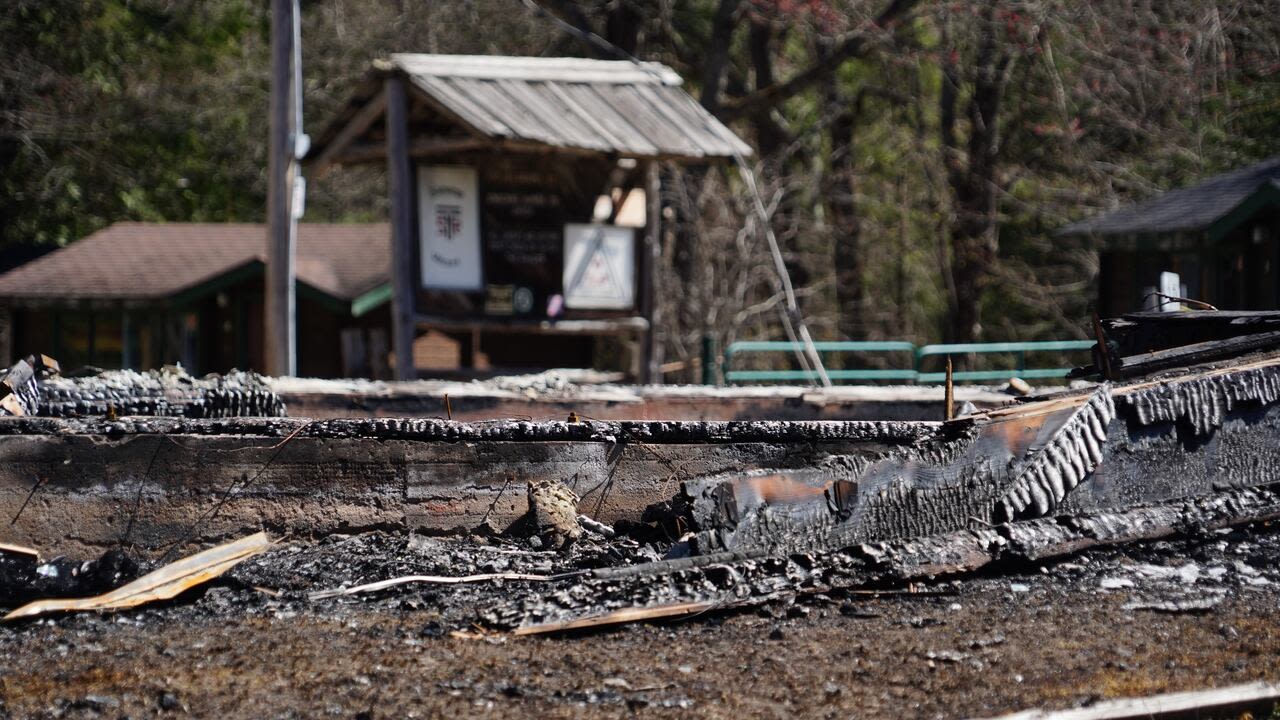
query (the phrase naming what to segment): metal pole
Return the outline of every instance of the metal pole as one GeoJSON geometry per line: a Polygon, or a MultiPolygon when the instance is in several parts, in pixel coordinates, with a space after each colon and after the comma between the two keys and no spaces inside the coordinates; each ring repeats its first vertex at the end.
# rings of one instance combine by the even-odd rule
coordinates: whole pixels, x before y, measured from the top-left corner
{"type": "Polygon", "coordinates": [[[268,199],[267,268],[265,288],[265,311],[267,370],[270,375],[289,376],[296,374],[295,320],[296,316],[295,269],[296,222],[292,210],[294,178],[296,174],[293,116],[290,111],[293,80],[291,60],[294,35],[293,0],[272,0],[270,128],[268,171],[268,199]]]}

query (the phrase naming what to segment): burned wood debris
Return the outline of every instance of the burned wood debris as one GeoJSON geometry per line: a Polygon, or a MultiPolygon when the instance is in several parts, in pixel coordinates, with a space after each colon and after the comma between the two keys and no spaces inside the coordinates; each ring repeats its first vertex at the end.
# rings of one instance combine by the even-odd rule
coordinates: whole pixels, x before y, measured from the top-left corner
{"type": "MultiPolygon", "coordinates": [[[[1036,562],[1093,547],[1193,533],[1280,518],[1280,443],[1280,356],[1272,354],[1279,344],[1238,343],[1223,326],[1253,335],[1259,321],[1242,317],[1151,321],[1188,330],[1151,329],[1138,317],[1126,337],[1112,324],[1118,339],[1103,338],[1109,348],[1164,343],[1155,353],[1179,349],[1169,338],[1184,337],[1209,364],[1161,368],[1160,374],[1103,382],[1088,388],[1027,399],[999,409],[965,415],[944,423],[869,423],[857,448],[813,457],[810,464],[683,477],[674,497],[652,506],[641,521],[619,523],[615,528],[636,538],[670,537],[662,559],[623,554],[624,562],[558,565],[559,573],[521,581],[519,573],[477,575],[505,585],[502,592],[473,591],[468,602],[476,620],[488,627],[530,634],[751,606],[840,589],[893,586],[972,571],[992,564],[1036,562]]],[[[531,519],[524,532],[549,540],[552,547],[571,546],[574,495],[554,484],[536,483],[528,487],[531,519]]],[[[625,425],[596,424],[561,427],[562,433],[585,433],[595,441],[637,442],[625,425]]],[[[776,440],[831,429],[783,424],[777,427],[776,440]]],[[[1132,351],[1110,363],[1125,378],[1141,364],[1132,351]]],[[[730,424],[709,433],[762,432],[762,424],[730,424]]],[[[652,438],[670,430],[651,423],[633,426],[652,438]]],[[[532,424],[525,431],[550,439],[547,428],[532,424]]],[[[349,594],[340,588],[315,599],[349,594]]],[[[390,579],[374,591],[397,585],[390,579]]]]}
{"type": "Polygon", "coordinates": [[[72,417],[133,416],[166,416],[190,418],[281,417],[285,415],[285,405],[257,373],[238,371],[195,379],[178,365],[145,372],[129,370],[87,370],[71,376],[61,376],[57,362],[46,356],[31,356],[18,362],[7,370],[0,381],[0,413],[12,416],[72,417]]]}
{"type": "MultiPolygon", "coordinates": [[[[497,607],[483,614],[488,623],[529,633],[622,622],[632,619],[757,604],[795,594],[961,573],[1004,559],[1038,560],[1099,544],[1119,543],[1278,517],[1277,432],[1280,428],[1280,358],[1262,353],[1235,360],[1231,357],[1280,345],[1280,334],[1263,346],[1253,331],[1273,318],[1238,315],[1225,318],[1155,319],[1132,318],[1116,346],[1172,344],[1172,338],[1190,338],[1195,359],[1212,359],[1218,364],[1187,368],[1160,367],[1163,375],[1044,398],[944,423],[933,436],[909,446],[872,451],[798,471],[694,479],[682,484],[684,519],[691,531],[682,541],[688,557],[637,567],[599,570],[569,587],[497,607]],[[1228,335],[1230,330],[1249,333],[1249,343],[1228,335]]],[[[1124,376],[1142,363],[1133,353],[1111,359],[1124,376]]]]}
{"type": "MultiPolygon", "coordinates": [[[[525,474],[515,464],[497,484],[491,511],[509,490],[528,511],[523,520],[494,524],[488,511],[469,531],[501,533],[478,542],[433,546],[426,539],[403,551],[456,553],[453,564],[440,559],[362,565],[353,557],[341,579],[310,568],[307,603],[357,603],[384,593],[420,592],[450,606],[449,618],[498,630],[531,634],[760,605],[833,590],[896,587],[997,565],[1033,563],[1095,547],[1198,533],[1280,517],[1280,334],[1265,342],[1280,314],[1196,313],[1161,316],[1137,315],[1099,323],[1108,371],[1082,369],[1093,383],[938,422],[563,422],[512,420],[467,423],[436,419],[304,420],[253,418],[211,424],[167,418],[106,421],[112,427],[143,423],[148,432],[183,432],[189,440],[249,428],[265,437],[394,444],[396,453],[425,459],[424,442],[446,459],[438,466],[421,459],[394,471],[397,482],[379,480],[430,511],[447,512],[453,499],[427,481],[438,474],[490,473],[484,459],[547,457],[559,480],[525,474]],[[605,525],[580,514],[599,516],[583,497],[599,502],[639,456],[656,475],[648,480],[649,509],[605,525]],[[439,593],[405,589],[442,584],[459,588],[439,593]],[[591,483],[577,484],[589,463],[595,463],[591,483]]],[[[0,433],[50,432],[38,418],[5,421],[0,433]]],[[[97,433],[102,419],[60,420],[59,432],[97,433]]],[[[1181,612],[1212,606],[1205,598],[1173,605],[1151,600],[1154,611],[1181,612]]],[[[249,582],[271,587],[273,574],[260,564],[250,563],[249,582]]],[[[395,527],[394,514],[384,511],[377,522],[395,527]]],[[[274,461],[283,442],[264,449],[274,461]]]]}

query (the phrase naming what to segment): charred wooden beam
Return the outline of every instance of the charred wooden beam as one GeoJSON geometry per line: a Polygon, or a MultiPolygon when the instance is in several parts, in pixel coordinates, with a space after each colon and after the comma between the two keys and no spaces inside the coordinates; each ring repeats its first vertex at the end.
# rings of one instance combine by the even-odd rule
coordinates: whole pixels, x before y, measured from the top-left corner
{"type": "Polygon", "coordinates": [[[685,614],[753,606],[796,595],[871,586],[894,585],[964,573],[1001,561],[1040,561],[1093,547],[1169,537],[1182,533],[1270,520],[1280,517],[1280,495],[1275,486],[1252,488],[1116,512],[1079,515],[1066,520],[1044,518],[991,527],[982,527],[911,539],[858,544],[817,552],[799,552],[782,555],[728,553],[592,572],[586,579],[575,578],[572,588],[559,587],[533,592],[481,610],[480,617],[492,626],[533,634],[685,614]]]}
{"type": "Polygon", "coordinates": [[[195,379],[179,368],[166,368],[158,371],[139,372],[130,370],[106,371],[87,376],[47,378],[39,383],[40,415],[50,417],[100,416],[106,415],[171,416],[190,418],[279,417],[285,414],[284,404],[257,373],[235,372],[195,379]]]}

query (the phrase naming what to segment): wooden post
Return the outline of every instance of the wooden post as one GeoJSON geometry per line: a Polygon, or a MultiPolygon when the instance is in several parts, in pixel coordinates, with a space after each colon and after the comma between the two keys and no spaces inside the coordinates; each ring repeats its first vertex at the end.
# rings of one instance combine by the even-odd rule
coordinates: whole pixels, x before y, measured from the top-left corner
{"type": "Polygon", "coordinates": [[[953,369],[952,357],[947,355],[945,375],[945,379],[944,402],[945,406],[944,413],[944,419],[948,421],[953,420],[955,416],[954,411],[954,392],[953,369]]]}
{"type": "Polygon", "coordinates": [[[656,292],[657,276],[661,251],[661,189],[658,161],[653,160],[646,162],[645,173],[646,221],[640,268],[639,307],[642,315],[648,323],[648,329],[644,331],[641,346],[640,383],[662,383],[662,376],[659,369],[661,364],[661,350],[655,342],[656,320],[656,292]]]}
{"type": "Polygon", "coordinates": [[[290,109],[292,82],[291,62],[293,37],[292,0],[272,0],[271,77],[268,185],[268,260],[265,287],[267,373],[277,376],[293,376],[296,372],[296,330],[295,264],[296,223],[292,213],[293,181],[297,166],[294,160],[293,119],[290,109]]]}
{"type": "Polygon", "coordinates": [[[392,305],[392,342],[395,359],[395,379],[410,380],[416,378],[412,349],[416,327],[414,302],[415,292],[414,284],[413,249],[416,235],[413,225],[413,209],[414,195],[409,152],[407,95],[403,79],[397,75],[391,75],[385,82],[387,101],[386,123],[387,127],[387,155],[391,213],[392,239],[391,270],[393,286],[392,305]]]}

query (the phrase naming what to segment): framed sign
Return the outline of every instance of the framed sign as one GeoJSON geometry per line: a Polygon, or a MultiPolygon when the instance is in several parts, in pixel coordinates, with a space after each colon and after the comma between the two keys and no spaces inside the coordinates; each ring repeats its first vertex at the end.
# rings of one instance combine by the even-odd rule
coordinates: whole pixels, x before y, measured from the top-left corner
{"type": "Polygon", "coordinates": [[[634,229],[602,224],[566,224],[564,228],[564,251],[563,282],[565,306],[574,309],[631,309],[635,303],[635,252],[634,229]]]}
{"type": "Polygon", "coordinates": [[[422,287],[433,289],[473,291],[483,290],[477,175],[475,168],[458,166],[418,166],[420,264],[422,287]]]}

